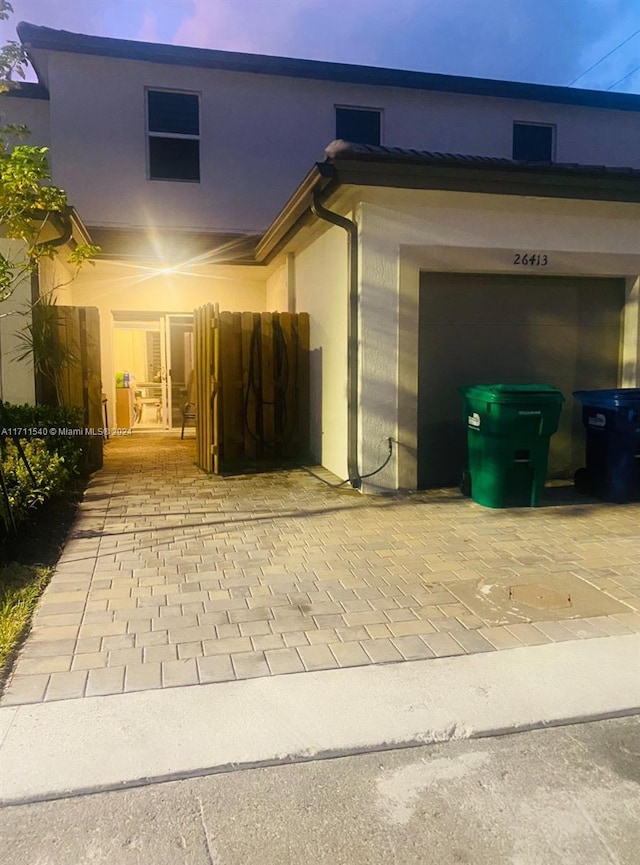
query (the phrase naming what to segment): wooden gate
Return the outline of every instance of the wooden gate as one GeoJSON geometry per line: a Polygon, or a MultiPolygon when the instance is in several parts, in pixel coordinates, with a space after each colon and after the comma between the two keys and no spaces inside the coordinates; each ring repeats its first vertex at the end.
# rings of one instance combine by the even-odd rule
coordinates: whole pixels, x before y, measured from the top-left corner
{"type": "Polygon", "coordinates": [[[197,410],[197,463],[202,468],[216,473],[260,461],[276,460],[282,457],[306,457],[309,449],[309,318],[307,313],[281,313],[221,312],[210,304],[195,311],[195,374],[197,410]]]}

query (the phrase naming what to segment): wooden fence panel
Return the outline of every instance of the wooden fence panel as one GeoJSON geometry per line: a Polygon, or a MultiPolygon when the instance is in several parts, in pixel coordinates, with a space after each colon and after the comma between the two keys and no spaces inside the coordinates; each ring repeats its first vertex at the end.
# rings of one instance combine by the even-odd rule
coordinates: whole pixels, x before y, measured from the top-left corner
{"type": "Polygon", "coordinates": [[[255,436],[256,402],[255,391],[253,385],[253,375],[254,371],[252,359],[253,351],[256,346],[255,329],[259,324],[260,315],[255,313],[245,312],[241,314],[241,355],[244,423],[243,424],[244,455],[246,460],[255,460],[257,456],[257,441],[255,436]]]}
{"type": "Polygon", "coordinates": [[[196,369],[197,461],[201,469],[217,472],[259,459],[272,460],[284,456],[307,456],[309,443],[309,318],[307,314],[273,313],[220,313],[210,303],[194,312],[196,369]]]}
{"type": "Polygon", "coordinates": [[[83,400],[82,373],[80,351],[80,330],[78,308],[66,306],[56,306],[57,336],[69,356],[69,362],[64,363],[60,371],[60,385],[62,405],[84,408],[83,400]]]}
{"type": "Polygon", "coordinates": [[[219,473],[224,422],[221,406],[221,358],[222,354],[221,341],[220,316],[217,304],[208,306],[210,313],[207,326],[208,342],[207,362],[209,371],[209,379],[208,398],[205,404],[209,426],[209,448],[210,454],[209,463],[214,473],[219,473]]]}
{"type": "Polygon", "coordinates": [[[213,305],[208,304],[194,311],[194,353],[195,359],[194,374],[196,409],[196,463],[204,470],[210,472],[214,470],[214,452],[217,427],[214,422],[215,382],[214,362],[216,337],[214,329],[215,323],[215,311],[213,305]]]}
{"type": "Polygon", "coordinates": [[[242,342],[241,313],[222,312],[220,316],[221,372],[222,417],[223,433],[221,459],[235,461],[244,458],[244,428],[243,397],[242,342]]]}
{"type": "Polygon", "coordinates": [[[297,388],[298,354],[295,336],[293,329],[293,313],[279,313],[278,322],[284,349],[278,389],[279,393],[277,409],[281,420],[283,441],[282,445],[285,452],[293,441],[297,412],[297,388]]]}
{"type": "Polygon", "coordinates": [[[87,420],[90,427],[97,429],[104,426],[104,420],[102,398],[103,387],[101,377],[100,356],[101,358],[99,312],[97,308],[89,307],[81,307],[79,311],[80,315],[80,329],[81,339],[80,343],[81,361],[84,376],[83,389],[85,396],[84,401],[87,411],[87,420]]]}
{"type": "Polygon", "coordinates": [[[55,337],[64,348],[62,355],[68,358],[59,371],[60,400],[63,405],[82,409],[83,426],[94,431],[89,437],[89,467],[92,471],[101,467],[103,462],[103,436],[97,432],[104,426],[102,398],[99,313],[97,308],[85,307],[59,306],[55,305],[55,337]]]}
{"type": "Polygon", "coordinates": [[[261,316],[261,327],[260,331],[261,343],[261,371],[259,396],[262,406],[261,420],[262,438],[267,448],[272,446],[275,436],[275,412],[274,363],[273,314],[264,312],[261,316]]]}
{"type": "Polygon", "coordinates": [[[297,350],[296,354],[298,362],[296,384],[296,424],[293,439],[293,454],[301,458],[305,458],[309,455],[310,441],[310,321],[308,313],[300,313],[295,316],[294,328],[298,331],[296,340],[297,350]]]}

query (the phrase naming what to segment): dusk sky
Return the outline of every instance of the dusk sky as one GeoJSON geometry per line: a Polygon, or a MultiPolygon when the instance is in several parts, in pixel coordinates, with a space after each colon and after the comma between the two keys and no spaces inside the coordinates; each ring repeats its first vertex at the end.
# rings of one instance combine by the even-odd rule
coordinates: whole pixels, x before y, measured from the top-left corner
{"type": "Polygon", "coordinates": [[[15,14],[6,22],[0,22],[0,40],[15,38],[15,25],[20,20],[74,32],[147,41],[463,75],[567,85],[625,40],[630,40],[578,81],[575,86],[640,93],[640,4],[635,0],[124,0],[13,0],[15,14]]]}

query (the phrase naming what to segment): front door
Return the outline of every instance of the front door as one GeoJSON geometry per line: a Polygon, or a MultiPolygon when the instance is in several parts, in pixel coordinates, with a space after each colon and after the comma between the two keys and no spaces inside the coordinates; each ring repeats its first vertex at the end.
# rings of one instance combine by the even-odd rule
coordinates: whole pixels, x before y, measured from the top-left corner
{"type": "Polygon", "coordinates": [[[116,425],[145,431],[179,429],[182,423],[182,408],[188,399],[193,363],[192,347],[193,341],[193,315],[148,313],[120,313],[114,316],[114,362],[116,373],[116,425]]]}

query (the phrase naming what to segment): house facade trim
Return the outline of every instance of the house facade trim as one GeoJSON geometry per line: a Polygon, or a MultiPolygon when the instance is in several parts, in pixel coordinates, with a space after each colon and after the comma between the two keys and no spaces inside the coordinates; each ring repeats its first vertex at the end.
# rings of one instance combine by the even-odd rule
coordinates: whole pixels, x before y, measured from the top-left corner
{"type": "Polygon", "coordinates": [[[21,22],[16,29],[38,72],[38,58],[30,55],[33,50],[46,50],[144,61],[156,63],[260,74],[360,84],[504,98],[629,111],[640,111],[640,95],[606,92],[585,89],[401,70],[370,66],[300,59],[142,42],[72,33],[21,22]]]}

